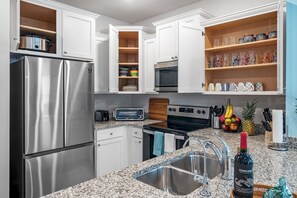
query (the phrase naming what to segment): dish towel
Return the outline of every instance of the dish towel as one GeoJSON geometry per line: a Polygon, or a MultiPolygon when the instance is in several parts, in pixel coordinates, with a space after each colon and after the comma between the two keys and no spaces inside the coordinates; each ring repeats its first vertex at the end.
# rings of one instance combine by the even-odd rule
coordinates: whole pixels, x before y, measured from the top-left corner
{"type": "Polygon", "coordinates": [[[174,134],[166,133],[164,135],[164,153],[167,153],[172,152],[176,150],[176,145],[175,136],[174,134]]]}
{"type": "Polygon", "coordinates": [[[162,132],[155,131],[154,134],[154,138],[153,153],[154,155],[159,156],[164,154],[164,133],[162,132]]]}

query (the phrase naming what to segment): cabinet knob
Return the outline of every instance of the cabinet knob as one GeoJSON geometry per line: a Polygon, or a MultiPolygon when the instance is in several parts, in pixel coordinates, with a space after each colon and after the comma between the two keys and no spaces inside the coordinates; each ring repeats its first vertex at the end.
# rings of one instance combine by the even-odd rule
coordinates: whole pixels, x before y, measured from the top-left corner
{"type": "Polygon", "coordinates": [[[137,134],[137,132],[134,133],[137,134]]]}
{"type": "Polygon", "coordinates": [[[141,141],[138,142],[141,143],[141,141]]]}
{"type": "Polygon", "coordinates": [[[110,135],[113,135],[113,133],[110,133],[110,135]]]}
{"type": "Polygon", "coordinates": [[[67,54],[67,51],[64,51],[64,54],[67,54]]]}
{"type": "Polygon", "coordinates": [[[171,59],[174,59],[174,57],[171,57],[171,59]]]}
{"type": "Polygon", "coordinates": [[[175,60],[176,59],[179,57],[175,56],[175,60]]]}
{"type": "Polygon", "coordinates": [[[100,145],[101,144],[98,144],[98,148],[100,145]]]}

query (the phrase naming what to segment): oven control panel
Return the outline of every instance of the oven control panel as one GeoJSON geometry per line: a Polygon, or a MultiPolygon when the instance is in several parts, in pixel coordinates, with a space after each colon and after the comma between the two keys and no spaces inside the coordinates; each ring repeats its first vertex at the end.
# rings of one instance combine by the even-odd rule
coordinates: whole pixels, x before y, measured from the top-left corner
{"type": "Polygon", "coordinates": [[[205,119],[209,119],[210,117],[210,107],[198,106],[190,106],[172,105],[168,105],[167,110],[167,115],[177,116],[194,118],[205,119]]]}

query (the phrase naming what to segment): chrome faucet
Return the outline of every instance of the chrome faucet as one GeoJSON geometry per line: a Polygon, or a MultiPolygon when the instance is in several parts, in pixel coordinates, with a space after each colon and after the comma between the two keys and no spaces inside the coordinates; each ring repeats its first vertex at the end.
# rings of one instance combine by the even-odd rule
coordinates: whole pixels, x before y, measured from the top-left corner
{"type": "Polygon", "coordinates": [[[187,139],[184,144],[183,147],[185,147],[187,143],[191,140],[193,140],[197,142],[202,146],[204,155],[204,171],[203,176],[198,175],[198,171],[196,170],[194,170],[194,181],[198,181],[198,182],[203,184],[203,188],[200,193],[203,196],[210,196],[211,194],[211,193],[208,189],[209,180],[206,167],[206,151],[204,142],[202,142],[196,137],[191,137],[187,139]]]}
{"type": "Polygon", "coordinates": [[[204,142],[205,147],[207,148],[211,148],[214,152],[220,163],[222,172],[222,179],[227,180],[231,180],[231,161],[230,150],[228,144],[220,137],[217,134],[213,133],[217,139],[218,138],[221,141],[223,145],[223,148],[220,152],[220,150],[213,142],[209,141],[204,142]]]}

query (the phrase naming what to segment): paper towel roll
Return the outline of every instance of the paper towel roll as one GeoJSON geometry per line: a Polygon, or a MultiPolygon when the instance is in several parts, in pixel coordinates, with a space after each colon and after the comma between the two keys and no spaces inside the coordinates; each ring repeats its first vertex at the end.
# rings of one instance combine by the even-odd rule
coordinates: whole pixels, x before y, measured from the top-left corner
{"type": "Polygon", "coordinates": [[[272,120],[273,142],[278,143],[283,143],[283,111],[281,110],[272,110],[272,120]]]}

